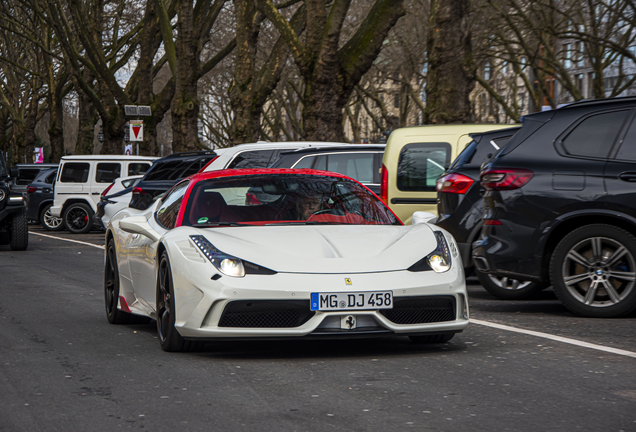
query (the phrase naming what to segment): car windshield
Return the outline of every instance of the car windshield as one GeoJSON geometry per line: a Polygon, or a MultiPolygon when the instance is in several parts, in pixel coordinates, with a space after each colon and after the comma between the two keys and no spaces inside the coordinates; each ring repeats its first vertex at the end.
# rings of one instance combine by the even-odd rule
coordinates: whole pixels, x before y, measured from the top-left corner
{"type": "Polygon", "coordinates": [[[246,225],[309,225],[332,224],[375,225],[401,225],[399,221],[382,202],[357,183],[344,178],[296,174],[271,174],[209,179],[197,183],[190,193],[181,225],[203,227],[246,225]]]}

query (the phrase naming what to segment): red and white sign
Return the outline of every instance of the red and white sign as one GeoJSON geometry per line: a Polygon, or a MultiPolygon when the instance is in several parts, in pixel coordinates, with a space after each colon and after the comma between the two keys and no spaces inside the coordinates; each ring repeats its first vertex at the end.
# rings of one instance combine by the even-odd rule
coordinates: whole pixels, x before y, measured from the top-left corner
{"type": "Polygon", "coordinates": [[[129,130],[130,141],[143,141],[143,120],[131,120],[130,119],[129,124],[130,132],[129,130]]]}

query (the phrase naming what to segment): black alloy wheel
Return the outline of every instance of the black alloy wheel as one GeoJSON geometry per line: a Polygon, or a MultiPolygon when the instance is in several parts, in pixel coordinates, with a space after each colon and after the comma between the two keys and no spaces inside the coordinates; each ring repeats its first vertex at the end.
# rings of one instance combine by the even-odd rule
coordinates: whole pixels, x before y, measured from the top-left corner
{"type": "Polygon", "coordinates": [[[13,215],[10,225],[10,246],[11,250],[18,251],[26,250],[28,246],[28,226],[26,214],[26,209],[22,209],[22,211],[13,215]]]}
{"type": "Polygon", "coordinates": [[[617,317],[628,314],[636,309],[636,237],[623,229],[609,225],[595,224],[578,228],[563,238],[554,251],[550,265],[550,272],[556,295],[570,311],[579,315],[602,318],[617,317]]]}
{"type": "Polygon", "coordinates": [[[508,300],[522,300],[530,298],[536,293],[546,288],[546,284],[530,281],[525,281],[507,277],[500,277],[476,271],[478,279],[483,287],[491,294],[501,299],[508,300]]]}
{"type": "Polygon", "coordinates": [[[108,242],[105,264],[104,281],[104,291],[105,307],[108,321],[112,324],[124,324],[129,322],[132,315],[118,309],[118,303],[120,291],[120,283],[117,258],[114,239],[110,238],[108,242]]]}
{"type": "Polygon", "coordinates": [[[156,306],[157,320],[157,330],[160,343],[162,349],[167,352],[175,352],[193,350],[200,345],[195,342],[185,340],[178,332],[175,327],[175,304],[172,273],[170,263],[167,252],[164,251],[161,256],[158,272],[157,283],[156,306]]]}
{"type": "Polygon", "coordinates": [[[52,205],[48,203],[42,210],[40,214],[40,223],[46,230],[51,231],[58,231],[63,229],[64,227],[63,223],[62,218],[54,217],[51,213],[50,209],[52,205]]]}
{"type": "Polygon", "coordinates": [[[449,341],[454,337],[455,333],[445,333],[441,334],[421,335],[408,336],[413,343],[424,344],[445,343],[449,341]]]}
{"type": "Polygon", "coordinates": [[[82,234],[87,233],[91,230],[93,223],[93,211],[87,204],[81,203],[77,203],[70,205],[64,213],[63,218],[64,226],[71,232],[75,234],[82,234]]]}

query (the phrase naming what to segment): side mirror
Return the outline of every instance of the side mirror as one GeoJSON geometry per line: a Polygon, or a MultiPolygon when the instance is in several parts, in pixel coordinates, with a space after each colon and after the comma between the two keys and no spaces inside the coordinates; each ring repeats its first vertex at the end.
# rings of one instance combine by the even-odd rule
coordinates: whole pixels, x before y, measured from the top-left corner
{"type": "Polygon", "coordinates": [[[422,211],[418,211],[413,213],[412,219],[412,223],[413,225],[417,224],[428,223],[434,223],[437,221],[437,217],[435,214],[428,212],[422,211]]]}
{"type": "Polygon", "coordinates": [[[129,233],[136,234],[140,234],[145,236],[149,238],[154,242],[160,241],[160,236],[149,224],[147,220],[144,216],[133,216],[131,217],[124,218],[119,221],[119,225],[122,230],[129,233]]]}
{"type": "Polygon", "coordinates": [[[11,167],[10,170],[10,177],[13,179],[17,179],[19,176],[19,168],[15,167],[11,167]]]}

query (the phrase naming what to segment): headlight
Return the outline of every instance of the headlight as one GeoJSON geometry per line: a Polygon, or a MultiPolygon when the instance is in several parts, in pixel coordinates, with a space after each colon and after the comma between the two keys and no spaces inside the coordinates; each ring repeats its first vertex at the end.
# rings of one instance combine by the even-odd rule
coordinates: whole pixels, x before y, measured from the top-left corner
{"type": "Polygon", "coordinates": [[[452,260],[448,244],[443,233],[440,231],[435,231],[434,233],[437,243],[436,249],[425,257],[411,266],[406,270],[414,272],[430,271],[431,269],[437,273],[442,273],[447,271],[451,268],[452,260]]]}
{"type": "Polygon", "coordinates": [[[438,273],[442,273],[448,271],[451,266],[451,256],[448,245],[445,238],[443,233],[439,231],[434,232],[437,242],[437,248],[431,253],[427,256],[427,260],[429,264],[434,271],[438,273]]]}
{"type": "Polygon", "coordinates": [[[254,275],[273,275],[278,273],[270,269],[238,258],[227,254],[218,249],[208,240],[204,236],[198,235],[191,235],[190,237],[192,240],[208,259],[222,274],[233,277],[242,277],[247,274],[254,275]]]}
{"type": "Polygon", "coordinates": [[[245,276],[245,270],[243,263],[240,259],[226,254],[214,247],[204,236],[198,235],[191,235],[190,237],[197,246],[215,267],[222,273],[228,276],[237,277],[241,277],[245,276]]]}

